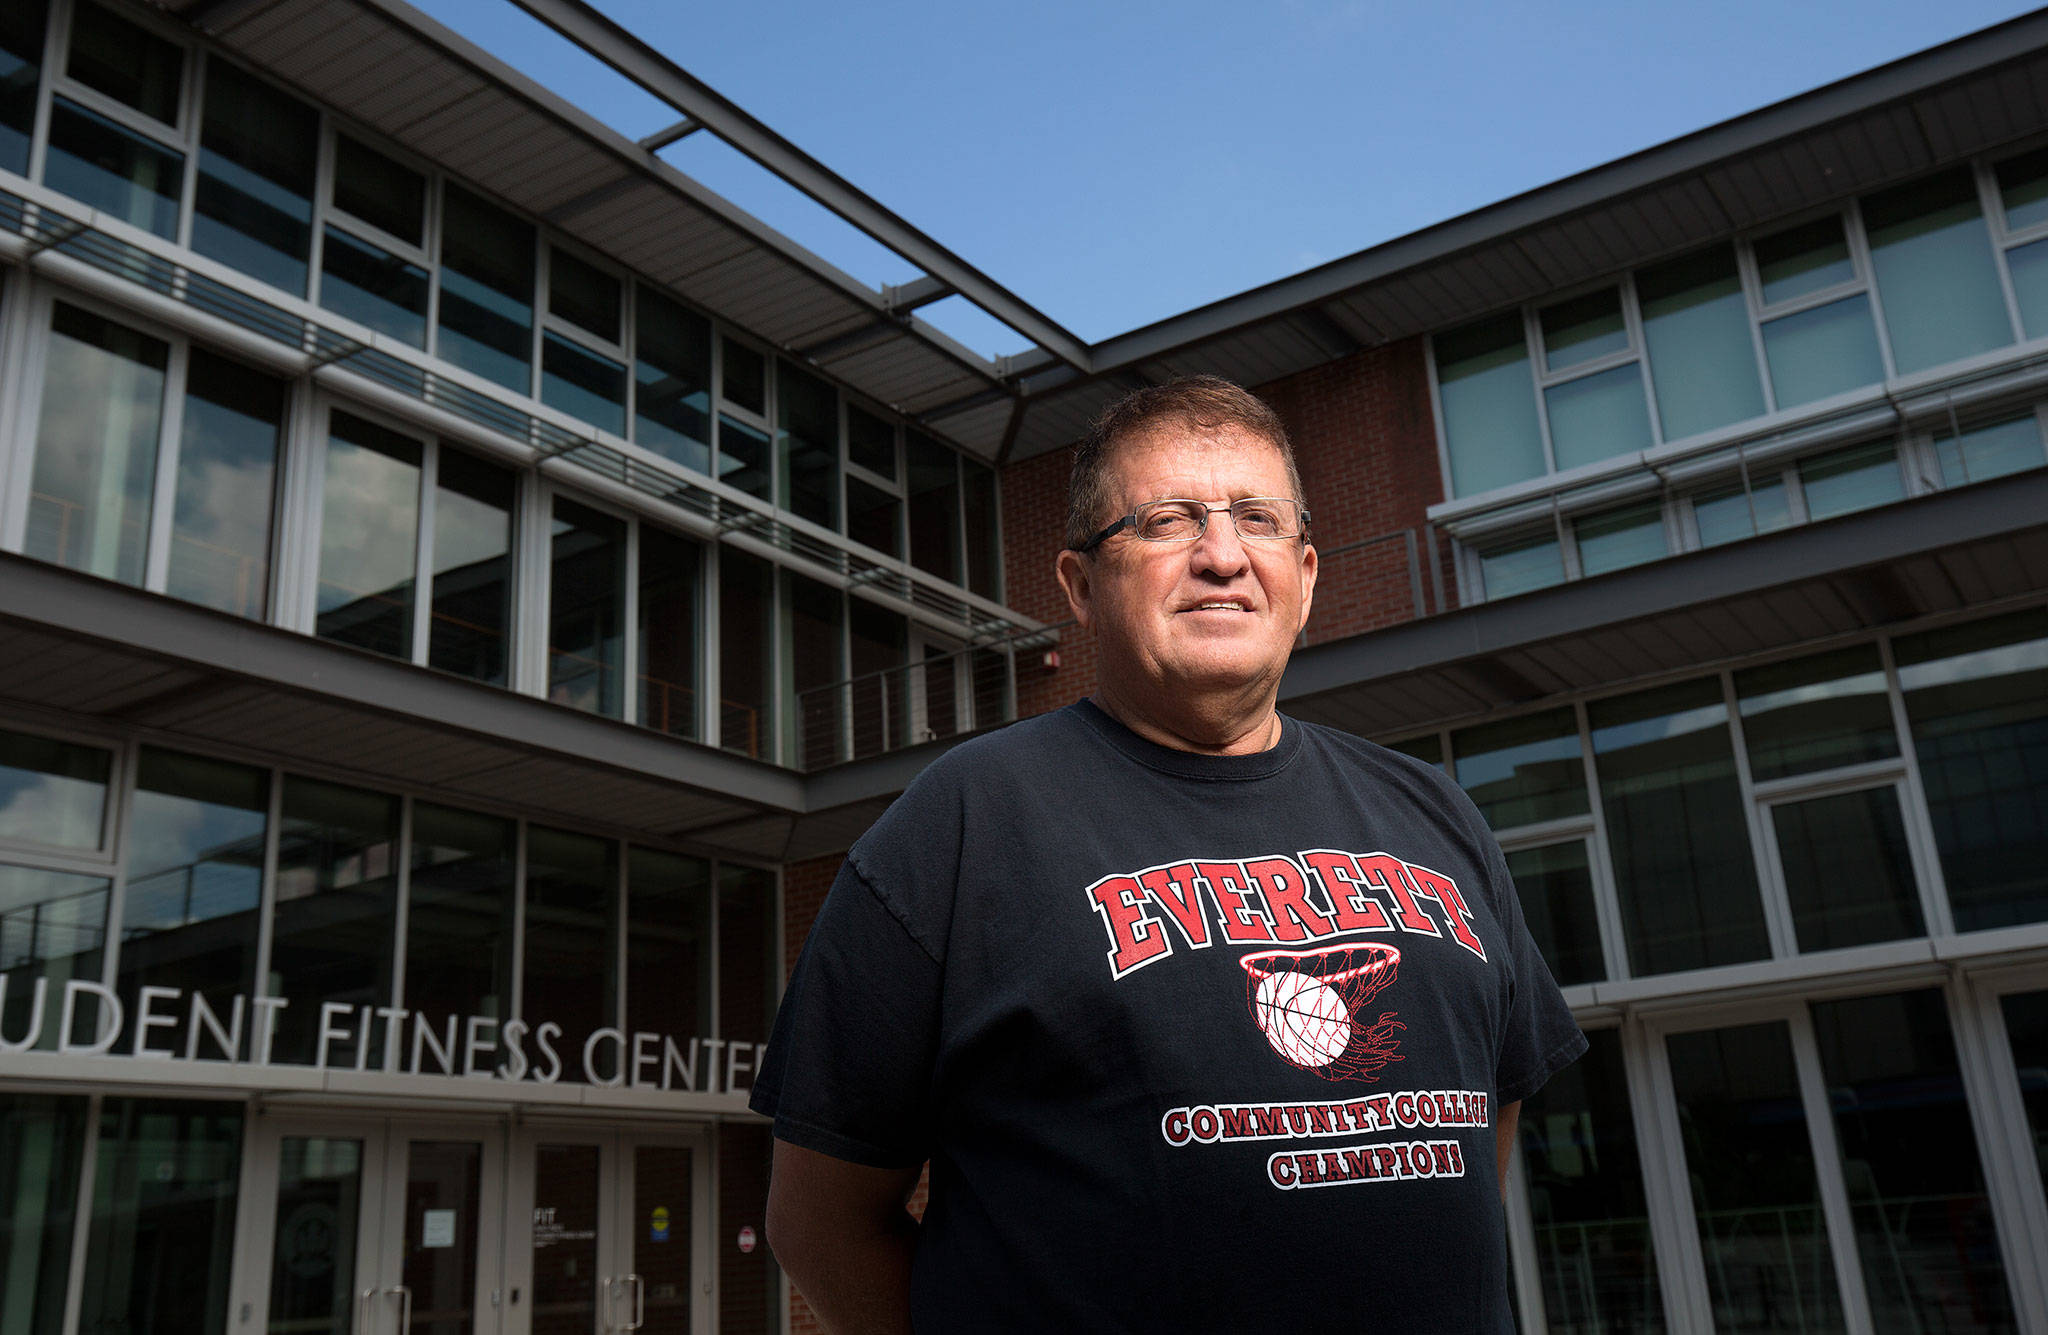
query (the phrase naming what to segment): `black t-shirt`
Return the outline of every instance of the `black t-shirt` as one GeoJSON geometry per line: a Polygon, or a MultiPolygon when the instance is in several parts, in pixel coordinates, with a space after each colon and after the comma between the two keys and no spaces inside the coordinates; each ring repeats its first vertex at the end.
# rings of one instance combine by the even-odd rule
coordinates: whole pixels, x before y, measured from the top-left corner
{"type": "Polygon", "coordinates": [[[849,853],[794,970],[752,1099],[781,1139],[848,1161],[901,1168],[930,1160],[930,1198],[912,1277],[918,1331],[1507,1331],[1511,1328],[1493,1110],[1531,1094],[1586,1046],[1528,934],[1499,848],[1464,794],[1438,770],[1348,735],[1287,719],[1276,747],[1251,756],[1207,757],[1152,745],[1086,702],[964,744],[930,766],[849,853]]]}

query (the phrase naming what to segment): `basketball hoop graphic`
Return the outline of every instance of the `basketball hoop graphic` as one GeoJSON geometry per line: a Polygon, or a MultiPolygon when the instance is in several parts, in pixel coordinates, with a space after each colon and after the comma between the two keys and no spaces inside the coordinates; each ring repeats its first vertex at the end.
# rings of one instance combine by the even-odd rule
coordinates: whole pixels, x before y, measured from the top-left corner
{"type": "Polygon", "coordinates": [[[1390,1010],[1368,1025],[1358,1013],[1383,989],[1395,980],[1400,954],[1394,947],[1376,943],[1341,943],[1304,951],[1273,950],[1244,955],[1240,961],[1247,974],[1247,1000],[1252,1017],[1282,1060],[1329,1080],[1371,1079],[1388,1063],[1399,1060],[1395,1032],[1405,1028],[1390,1010]]]}

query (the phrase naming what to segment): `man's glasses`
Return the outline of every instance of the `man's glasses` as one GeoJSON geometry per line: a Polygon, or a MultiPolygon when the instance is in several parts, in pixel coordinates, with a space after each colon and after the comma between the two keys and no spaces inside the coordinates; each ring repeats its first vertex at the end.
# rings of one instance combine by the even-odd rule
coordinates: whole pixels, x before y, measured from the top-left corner
{"type": "Polygon", "coordinates": [[[1205,535],[1211,513],[1227,511],[1240,538],[1270,540],[1300,537],[1309,521],[1308,511],[1297,501],[1285,498],[1244,498],[1223,507],[1213,507],[1193,499],[1167,499],[1148,502],[1109,525],[1073,550],[1086,553],[1128,527],[1142,540],[1149,542],[1192,542],[1205,535]]]}

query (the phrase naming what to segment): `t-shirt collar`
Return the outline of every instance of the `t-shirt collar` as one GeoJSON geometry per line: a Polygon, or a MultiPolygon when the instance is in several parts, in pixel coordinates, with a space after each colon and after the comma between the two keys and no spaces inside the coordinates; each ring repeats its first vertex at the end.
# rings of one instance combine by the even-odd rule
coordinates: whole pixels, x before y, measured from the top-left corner
{"type": "Polygon", "coordinates": [[[1272,748],[1247,755],[1212,755],[1164,747],[1137,734],[1086,697],[1071,708],[1108,743],[1137,762],[1160,772],[1190,779],[1223,782],[1257,780],[1277,774],[1291,763],[1301,746],[1302,734],[1300,725],[1282,714],[1280,738],[1272,748]]]}

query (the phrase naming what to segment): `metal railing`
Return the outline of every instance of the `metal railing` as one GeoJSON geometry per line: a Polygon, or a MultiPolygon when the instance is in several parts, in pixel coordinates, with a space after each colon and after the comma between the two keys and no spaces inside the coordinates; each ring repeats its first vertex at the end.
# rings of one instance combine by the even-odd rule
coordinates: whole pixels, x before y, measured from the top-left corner
{"type": "Polygon", "coordinates": [[[867,759],[910,746],[996,726],[1015,718],[1013,641],[990,645],[970,646],[798,692],[794,719],[796,763],[809,771],[849,760],[867,759]]]}

